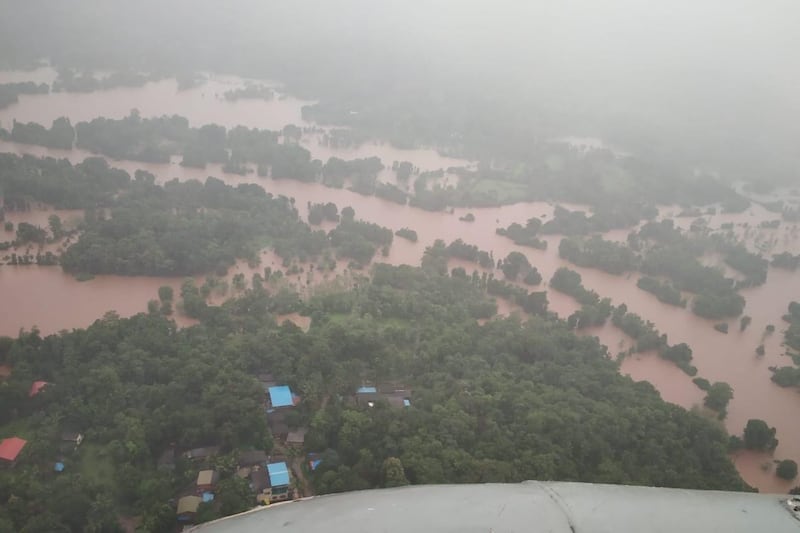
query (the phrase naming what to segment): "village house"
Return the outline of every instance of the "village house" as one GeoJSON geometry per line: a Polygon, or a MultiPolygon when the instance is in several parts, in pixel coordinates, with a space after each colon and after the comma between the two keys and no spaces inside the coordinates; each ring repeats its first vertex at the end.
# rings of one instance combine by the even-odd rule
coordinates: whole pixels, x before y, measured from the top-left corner
{"type": "Polygon", "coordinates": [[[252,491],[261,496],[270,486],[269,476],[266,469],[262,466],[255,466],[251,469],[249,478],[250,480],[249,484],[252,491]]]}
{"type": "Polygon", "coordinates": [[[284,462],[278,462],[276,463],[271,463],[267,465],[267,470],[270,486],[268,492],[270,502],[285,501],[291,499],[290,488],[290,476],[287,464],[284,462]]]}
{"type": "Polygon", "coordinates": [[[32,383],[32,384],[29,390],[29,397],[33,397],[37,395],[46,387],[51,384],[45,381],[36,381],[32,383]]]}
{"type": "Polygon", "coordinates": [[[308,430],[307,428],[303,427],[288,432],[285,443],[288,446],[295,448],[302,448],[304,444],[306,434],[308,430]]]}
{"type": "Polygon", "coordinates": [[[0,441],[0,465],[9,467],[13,467],[16,463],[20,453],[27,443],[27,441],[18,437],[10,437],[0,441]]]}
{"type": "Polygon", "coordinates": [[[392,406],[398,408],[410,407],[412,391],[403,387],[388,385],[378,387],[365,385],[358,388],[355,393],[354,398],[356,405],[363,407],[374,407],[378,401],[386,401],[392,406]]]}
{"type": "Polygon", "coordinates": [[[285,461],[276,461],[272,463],[264,463],[247,468],[247,476],[249,480],[250,489],[256,494],[256,501],[261,504],[268,504],[281,501],[287,501],[293,499],[293,492],[291,488],[291,479],[289,469],[285,461]]]}
{"type": "Polygon", "coordinates": [[[211,470],[204,470],[199,472],[196,481],[196,493],[199,494],[213,490],[218,480],[219,476],[218,472],[211,470]]]}
{"type": "Polygon", "coordinates": [[[210,446],[208,447],[202,447],[189,450],[183,454],[185,457],[191,460],[203,460],[215,455],[219,453],[221,447],[217,446],[210,446]]]}
{"type": "Polygon", "coordinates": [[[269,459],[268,455],[263,450],[250,450],[246,451],[240,452],[237,463],[239,467],[248,467],[256,465],[263,465],[267,463],[269,459]]]}
{"type": "Polygon", "coordinates": [[[82,442],[84,437],[81,433],[77,432],[63,432],[61,435],[61,440],[60,449],[62,452],[75,451],[82,442]]]}
{"type": "Polygon", "coordinates": [[[299,402],[299,397],[293,394],[289,386],[287,385],[280,386],[272,386],[268,388],[268,409],[278,409],[288,407],[292,407],[299,402]]]}
{"type": "Polygon", "coordinates": [[[195,515],[202,500],[200,496],[189,495],[191,496],[185,496],[179,499],[176,512],[178,521],[185,522],[189,522],[193,520],[195,515]]]}
{"type": "Polygon", "coordinates": [[[378,399],[379,395],[376,387],[370,386],[365,385],[360,387],[356,391],[355,395],[356,403],[360,406],[365,406],[372,407],[378,399]]]}
{"type": "Polygon", "coordinates": [[[284,385],[282,386],[272,386],[268,388],[267,407],[267,420],[272,434],[280,438],[284,437],[288,434],[289,430],[288,426],[285,421],[285,415],[287,410],[299,403],[300,398],[293,394],[289,386],[284,385]]]}

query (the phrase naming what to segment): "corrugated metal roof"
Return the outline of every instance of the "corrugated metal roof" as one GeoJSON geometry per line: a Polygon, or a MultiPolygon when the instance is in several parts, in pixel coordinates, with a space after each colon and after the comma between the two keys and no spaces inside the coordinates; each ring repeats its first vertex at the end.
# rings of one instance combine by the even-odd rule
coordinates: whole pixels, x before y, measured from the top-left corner
{"type": "Polygon", "coordinates": [[[15,461],[20,452],[27,445],[27,441],[18,437],[11,437],[2,440],[0,443],[0,459],[8,461],[15,461]]]}
{"type": "Polygon", "coordinates": [[[269,388],[270,401],[273,407],[278,407],[293,406],[293,400],[292,393],[289,387],[285,385],[283,386],[274,386],[269,388]]]}
{"type": "Polygon", "coordinates": [[[45,381],[36,381],[32,383],[29,392],[29,396],[32,397],[38,394],[42,389],[46,387],[49,383],[45,381]]]}
{"type": "Polygon", "coordinates": [[[196,483],[198,486],[211,485],[215,482],[215,470],[204,470],[199,472],[197,478],[196,483]]]}
{"type": "Polygon", "coordinates": [[[785,506],[786,497],[774,495],[557,482],[527,482],[518,484],[417,486],[329,495],[259,509],[196,527],[192,531],[206,533],[255,533],[279,528],[282,532],[335,533],[371,532],[450,531],[552,533],[748,533],[752,532],[799,533],[800,523],[785,506]]]}
{"type": "Polygon", "coordinates": [[[199,505],[202,501],[201,497],[192,495],[193,496],[186,496],[179,499],[177,507],[177,514],[180,515],[186,513],[195,513],[197,510],[199,505]]]}
{"type": "Polygon", "coordinates": [[[280,462],[276,463],[271,463],[267,465],[270,482],[271,487],[280,487],[289,485],[289,477],[288,468],[285,462],[280,462]]]}

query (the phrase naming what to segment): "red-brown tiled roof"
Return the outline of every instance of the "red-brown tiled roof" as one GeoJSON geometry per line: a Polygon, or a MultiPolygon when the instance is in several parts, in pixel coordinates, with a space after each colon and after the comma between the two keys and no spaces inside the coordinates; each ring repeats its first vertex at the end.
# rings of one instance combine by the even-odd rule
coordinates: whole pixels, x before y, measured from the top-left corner
{"type": "Polygon", "coordinates": [[[28,442],[26,440],[16,437],[13,437],[2,440],[0,443],[0,460],[10,461],[11,462],[15,461],[20,452],[28,442]]]}
{"type": "Polygon", "coordinates": [[[31,386],[29,393],[29,397],[32,397],[38,394],[43,388],[49,384],[48,382],[44,381],[35,381],[31,386]]]}

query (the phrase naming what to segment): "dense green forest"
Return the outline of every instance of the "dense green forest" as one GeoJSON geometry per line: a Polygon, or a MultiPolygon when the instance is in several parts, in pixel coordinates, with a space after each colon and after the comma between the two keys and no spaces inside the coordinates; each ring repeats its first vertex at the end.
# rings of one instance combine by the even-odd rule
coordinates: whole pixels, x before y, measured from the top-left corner
{"type": "Polygon", "coordinates": [[[637,282],[637,286],[641,289],[651,293],[655,295],[659,301],[672,305],[682,307],[686,307],[687,302],[682,296],[681,292],[673,287],[669,282],[662,282],[654,278],[643,276],[637,282]]]}
{"type": "MultiPolygon", "coordinates": [[[[576,336],[560,321],[538,315],[521,324],[517,319],[495,319],[480,327],[475,319],[492,315],[495,310],[480,279],[437,273],[434,269],[377,265],[357,290],[325,289],[299,306],[314,319],[308,334],[290,324],[276,325],[270,316],[282,310],[276,297],[257,283],[220,307],[201,305],[201,325],[179,330],[155,305],[149,313],[122,320],[111,313],[86,329],[43,337],[34,330],[0,342],[0,363],[13,365],[14,375],[0,386],[0,430],[16,432],[31,442],[17,468],[0,472],[0,499],[14,502],[0,510],[0,523],[8,530],[49,531],[113,530],[117,515],[141,515],[152,531],[170,530],[175,516],[163,509],[200,468],[181,458],[172,472],[156,469],[156,459],[170,445],[182,449],[211,444],[223,446],[217,464],[226,480],[234,473],[225,463],[238,449],[270,449],[272,442],[264,419],[262,392],[254,376],[269,371],[304,397],[290,423],[310,425],[305,450],[322,453],[322,462],[311,478],[320,493],[386,485],[384,462],[396,457],[410,483],[482,482],[556,479],[737,490],[746,489],[726,455],[726,432],[704,418],[662,401],[651,385],[624,378],[595,339],[576,336]],[[379,402],[375,408],[358,408],[348,400],[353,391],[364,382],[398,381],[413,390],[412,406],[399,411],[379,402]],[[86,434],[84,446],[64,457],[65,472],[52,474],[62,430],[78,430],[86,434]],[[53,383],[33,399],[26,393],[34,379],[53,383]],[[54,503],[52,492],[64,492],[54,503]]],[[[233,512],[250,503],[236,500],[236,487],[220,483],[220,500],[234,503],[209,513],[233,512]]]]}
{"type": "Polygon", "coordinates": [[[163,74],[154,73],[146,74],[130,70],[118,70],[105,75],[95,75],[94,73],[79,69],[65,67],[58,69],[57,76],[53,83],[52,92],[70,92],[87,93],[102,90],[107,90],[122,87],[140,87],[150,81],[155,81],[164,77],[163,74]]]}
{"type": "MultiPolygon", "coordinates": [[[[187,275],[210,273],[224,274],[237,258],[257,263],[260,250],[271,246],[287,263],[296,258],[302,262],[317,258],[332,247],[340,257],[354,260],[356,266],[366,265],[380,248],[385,254],[393,239],[392,230],[356,219],[354,209],[345,206],[340,213],[334,203],[311,207],[309,217],[311,223],[320,224],[322,220],[339,221],[339,225],[327,234],[321,230],[313,230],[301,220],[292,202],[284,197],[274,197],[257,185],[243,183],[234,188],[211,176],[205,182],[172,180],[160,187],[152,174],[138,170],[132,179],[125,171],[111,168],[103,158],[92,158],[73,166],[68,161],[0,154],[0,187],[5,192],[5,209],[28,209],[31,200],[51,203],[57,207],[83,208],[87,211],[76,241],[69,245],[60,260],[64,270],[76,274],[187,275]]],[[[19,242],[41,242],[29,231],[18,232],[19,242]]]]}
{"type": "Polygon", "coordinates": [[[782,253],[774,255],[770,265],[775,267],[793,271],[797,269],[800,264],[800,255],[794,255],[788,252],[782,252],[782,253]]]}
{"type": "Polygon", "coordinates": [[[0,84],[0,109],[7,107],[18,102],[18,98],[20,94],[45,94],[49,92],[49,87],[45,84],[37,84],[33,82],[20,82],[16,83],[8,83],[0,84]]]}
{"type": "MultiPolygon", "coordinates": [[[[766,281],[768,262],[757,254],[749,252],[740,244],[731,244],[715,235],[709,236],[688,236],[675,227],[672,219],[665,219],[658,222],[652,221],[645,223],[638,231],[630,234],[627,245],[605,240],[596,235],[588,239],[568,238],[562,239],[559,248],[559,255],[579,266],[597,268],[616,275],[638,268],[645,276],[638,283],[638,287],[653,293],[661,300],[672,305],[685,306],[680,290],[695,293],[692,303],[692,311],[702,317],[714,319],[740,316],[746,303],[736,289],[762,284],[766,281]],[[718,251],[724,255],[726,263],[745,274],[747,279],[738,282],[726,277],[719,269],[704,265],[700,260],[703,254],[710,251],[718,251]],[[668,278],[671,282],[661,281],[656,277],[668,278]]],[[[569,233],[582,233],[560,226],[569,233]]]]}
{"type": "Polygon", "coordinates": [[[286,198],[274,198],[256,185],[241,185],[233,188],[214,178],[208,178],[205,183],[170,181],[162,187],[153,184],[145,173],[138,173],[128,190],[116,199],[108,219],[99,212],[86,217],[78,240],[67,248],[60,261],[65,271],[76,273],[112,273],[132,275],[187,275],[211,272],[224,273],[238,257],[256,262],[259,251],[270,243],[278,254],[289,259],[295,256],[316,257],[328,243],[324,232],[312,232],[300,221],[296,211],[286,198]]]}
{"type": "Polygon", "coordinates": [[[254,83],[250,83],[242,88],[232,89],[225,92],[223,96],[226,100],[233,101],[241,99],[259,99],[268,101],[275,98],[275,91],[271,88],[264,85],[254,83]]]}
{"type": "Polygon", "coordinates": [[[10,136],[11,140],[16,142],[41,145],[50,148],[69,150],[73,148],[75,135],[75,131],[70,122],[67,118],[62,117],[55,120],[49,130],[42,125],[35,123],[24,124],[14,120],[10,136]]]}
{"type": "Polygon", "coordinates": [[[37,158],[29,155],[19,156],[12,154],[0,153],[0,184],[4,197],[4,207],[7,211],[29,209],[31,200],[42,202],[60,209],[88,209],[110,206],[118,192],[130,185],[131,178],[127,172],[111,168],[105,159],[98,157],[85,159],[82,163],[72,165],[67,159],[37,158]]]}
{"type": "Polygon", "coordinates": [[[627,245],[605,240],[597,235],[585,240],[581,240],[574,238],[564,238],[559,245],[559,256],[579,266],[596,268],[612,274],[619,275],[637,268],[638,259],[635,254],[627,245]]]}
{"type": "Polygon", "coordinates": [[[526,221],[525,227],[518,223],[512,223],[506,228],[497,228],[495,233],[510,238],[516,245],[527,246],[542,250],[547,249],[547,242],[536,237],[542,225],[542,221],[534,216],[526,221]]]}
{"type": "Polygon", "coordinates": [[[789,324],[784,334],[784,343],[789,349],[788,356],[790,354],[793,366],[770,367],[773,372],[772,379],[776,384],[785,387],[796,387],[800,386],[800,303],[794,301],[789,304],[788,313],[782,318],[789,324]]]}
{"type": "MultiPolygon", "coordinates": [[[[143,119],[135,109],[123,119],[98,118],[72,126],[61,117],[49,130],[42,124],[15,124],[11,134],[13,140],[59,148],[71,148],[73,136],[77,147],[114,158],[167,164],[173,155],[182,155],[181,165],[202,168],[209,163],[221,164],[226,172],[245,174],[254,170],[260,177],[288,178],[306,182],[317,181],[332,187],[341,188],[348,184],[350,189],[363,195],[373,195],[402,204],[407,202],[424,209],[438,211],[450,206],[490,206],[525,201],[551,199],[589,204],[595,209],[591,215],[557,206],[554,218],[540,226],[543,234],[583,235],[633,226],[643,219],[652,219],[657,213],[655,203],[688,203],[692,205],[735,203],[743,209],[750,203],[721,180],[709,178],[676,179],[675,186],[666,188],[640,177],[648,171],[631,158],[618,159],[566,150],[558,152],[560,163],[552,168],[539,165],[529,174],[520,174],[518,167],[512,172],[481,164],[474,170],[451,168],[446,170],[460,176],[457,186],[428,185],[429,179],[443,176],[444,169],[418,174],[414,180],[412,194],[395,185],[379,182],[376,176],[385,166],[377,156],[347,161],[334,157],[325,162],[313,159],[310,152],[297,143],[303,131],[296,126],[286,126],[282,132],[253,129],[238,126],[229,130],[214,123],[192,128],[186,118],[177,115],[143,119]],[[616,187],[605,191],[597,189],[595,175],[608,171],[609,164],[618,172],[634,174],[642,181],[632,190],[616,187]]],[[[407,185],[411,174],[406,165],[395,166],[399,183],[407,185]]],[[[541,243],[529,235],[527,244],[540,247],[541,243]]],[[[526,240],[512,227],[515,240],[526,240]]],[[[548,151],[540,157],[550,157],[548,151]]]]}
{"type": "Polygon", "coordinates": [[[652,322],[646,321],[636,314],[628,311],[627,305],[623,303],[616,307],[611,304],[610,298],[601,298],[595,291],[586,289],[582,284],[582,279],[579,273],[561,266],[554,274],[550,282],[550,287],[573,297],[582,307],[569,317],[567,323],[570,327],[577,328],[603,325],[610,317],[613,324],[634,340],[634,345],[626,354],[656,350],[660,357],[671,361],[690,376],[696,375],[697,369],[691,365],[692,349],[684,343],[670,346],[666,335],[660,333],[652,322]]]}

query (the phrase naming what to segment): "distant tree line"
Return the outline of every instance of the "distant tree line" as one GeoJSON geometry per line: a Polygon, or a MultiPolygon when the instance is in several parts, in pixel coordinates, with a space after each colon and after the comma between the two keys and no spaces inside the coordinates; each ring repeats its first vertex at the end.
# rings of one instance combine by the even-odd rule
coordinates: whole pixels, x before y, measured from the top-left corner
{"type": "Polygon", "coordinates": [[[32,82],[18,82],[16,83],[10,83],[0,84],[0,109],[4,108],[17,103],[21,94],[47,94],[49,91],[49,86],[43,83],[39,84],[32,82]]]}

